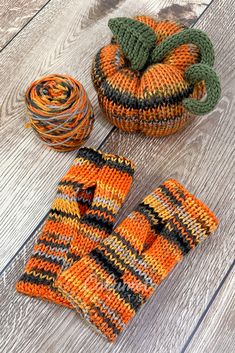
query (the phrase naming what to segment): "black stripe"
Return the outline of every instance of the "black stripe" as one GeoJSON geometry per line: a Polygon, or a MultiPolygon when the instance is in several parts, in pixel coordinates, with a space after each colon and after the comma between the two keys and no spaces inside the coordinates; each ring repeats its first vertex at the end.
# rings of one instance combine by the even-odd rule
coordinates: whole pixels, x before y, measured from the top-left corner
{"type": "Polygon", "coordinates": [[[196,219],[198,222],[198,224],[199,222],[204,230],[205,228],[206,234],[206,235],[210,235],[211,231],[210,228],[202,218],[201,220],[200,214],[198,218],[197,216],[196,219]]]}
{"type": "Polygon", "coordinates": [[[65,180],[62,180],[59,182],[59,186],[73,186],[73,187],[76,191],[78,188],[82,188],[83,184],[82,183],[68,180],[69,181],[65,180]]]}
{"type": "Polygon", "coordinates": [[[67,245],[55,242],[49,241],[42,239],[38,239],[37,244],[45,244],[43,245],[55,248],[68,249],[69,245],[70,246],[69,242],[67,245]]]}
{"type": "Polygon", "coordinates": [[[181,92],[179,92],[171,96],[166,97],[162,96],[153,95],[147,99],[140,99],[127,93],[124,93],[118,89],[116,89],[109,85],[108,81],[104,80],[101,84],[100,89],[105,97],[110,101],[116,104],[123,106],[128,109],[136,109],[147,110],[157,108],[161,106],[170,104],[171,105],[181,103],[183,99],[188,97],[192,94],[193,90],[193,85],[191,85],[187,88],[181,92]]]}
{"type": "Polygon", "coordinates": [[[116,267],[114,263],[103,254],[103,252],[96,248],[90,252],[89,256],[95,260],[98,264],[102,266],[102,268],[106,270],[109,274],[113,276],[117,279],[121,279],[119,278],[123,275],[123,271],[116,267]]]}
{"type": "MultiPolygon", "coordinates": [[[[163,194],[167,196],[168,200],[169,198],[172,204],[173,202],[173,204],[178,206],[182,206],[182,202],[180,200],[176,199],[176,197],[171,193],[169,189],[168,189],[163,185],[161,185],[160,188],[161,189],[163,194]]],[[[184,201],[186,198],[186,197],[184,193],[180,190],[178,188],[177,193],[177,195],[183,199],[184,201]]]]}
{"type": "MultiPolygon", "coordinates": [[[[180,250],[182,251],[183,255],[185,255],[191,250],[191,246],[171,220],[169,220],[169,225],[170,231],[166,226],[161,233],[161,235],[171,242],[177,245],[180,250]]],[[[187,233],[188,234],[190,235],[188,231],[189,230],[184,229],[187,233]]]]}
{"type": "MultiPolygon", "coordinates": [[[[135,257],[138,257],[139,256],[139,252],[132,246],[130,242],[120,235],[121,234],[117,232],[117,229],[115,232],[115,230],[112,232],[112,236],[114,236],[120,241],[124,244],[125,248],[126,246],[128,250],[131,251],[132,255],[133,253],[135,257]]],[[[104,243],[106,247],[105,241],[104,239],[104,243]]]]}
{"type": "Polygon", "coordinates": [[[56,220],[56,219],[55,215],[68,218],[72,219],[76,219],[80,220],[79,219],[77,215],[72,215],[74,214],[64,212],[56,209],[51,209],[49,215],[49,219],[56,220]]]}
{"type": "Polygon", "coordinates": [[[180,119],[181,121],[181,116],[178,115],[172,116],[169,118],[164,118],[160,120],[152,119],[143,119],[141,118],[140,122],[138,115],[131,117],[124,117],[120,115],[114,114],[113,115],[114,117],[120,121],[132,122],[134,119],[137,123],[141,123],[141,125],[162,126],[160,125],[171,124],[178,122],[180,119]]]}
{"type": "Polygon", "coordinates": [[[115,278],[116,282],[114,289],[125,301],[127,303],[135,310],[139,310],[138,309],[142,303],[142,300],[139,294],[134,293],[128,286],[128,285],[124,283],[121,277],[122,277],[124,272],[117,267],[114,263],[103,254],[103,252],[98,249],[95,249],[91,251],[90,256],[92,258],[110,275],[115,278]]]}
{"type": "Polygon", "coordinates": [[[92,315],[92,313],[94,310],[96,315],[96,312],[98,316],[101,317],[102,317],[103,321],[110,327],[115,335],[118,335],[120,332],[114,323],[108,318],[106,314],[102,312],[100,308],[96,306],[92,307],[90,315],[92,315]]]}
{"type": "MultiPolygon", "coordinates": [[[[88,212],[93,211],[95,212],[98,211],[105,214],[105,215],[109,216],[114,217],[114,213],[106,208],[106,206],[102,207],[102,206],[91,205],[91,207],[90,207],[88,212]]],[[[98,214],[97,217],[99,217],[98,214]]],[[[108,205],[107,206],[108,208],[108,205]]]]}
{"type": "Polygon", "coordinates": [[[29,271],[33,271],[39,274],[49,276],[49,277],[53,277],[55,280],[57,277],[57,273],[55,272],[53,272],[49,270],[40,269],[36,267],[34,267],[29,271]]]}
{"type": "MultiPolygon", "coordinates": [[[[122,267],[123,267],[129,271],[139,280],[144,284],[151,287],[150,283],[146,282],[146,279],[140,273],[136,272],[136,268],[132,267],[119,257],[119,253],[114,251],[109,245],[105,243],[105,239],[102,244],[103,249],[107,252],[106,259],[109,255],[111,259],[112,258],[116,259],[118,263],[120,263],[122,267]]],[[[137,252],[126,239],[123,238],[119,233],[116,232],[111,234],[116,236],[114,237],[117,237],[119,242],[121,241],[124,245],[124,247],[128,249],[133,254],[135,258],[138,258],[138,260],[142,260],[142,255],[137,252]]]]}
{"type": "Polygon", "coordinates": [[[80,260],[81,258],[81,256],[77,255],[76,255],[73,253],[69,252],[67,255],[68,262],[70,262],[70,260],[72,260],[72,264],[73,263],[80,260]]]}
{"type": "Polygon", "coordinates": [[[149,222],[151,227],[154,231],[154,232],[158,233],[162,230],[166,223],[163,220],[159,215],[154,209],[154,208],[149,205],[150,204],[146,204],[143,202],[137,206],[137,211],[145,216],[149,222]],[[156,224],[152,221],[157,221],[157,224],[156,224]]]}
{"type": "MultiPolygon", "coordinates": [[[[105,247],[104,247],[107,252],[109,252],[111,256],[117,260],[125,269],[129,271],[140,281],[147,286],[151,286],[150,283],[146,282],[146,280],[143,275],[139,274],[141,273],[136,272],[136,268],[134,267],[132,267],[119,257],[117,253],[111,249],[107,244],[105,247]]],[[[140,255],[138,255],[138,260],[141,260],[142,258],[142,256],[140,255]]]]}
{"type": "Polygon", "coordinates": [[[133,175],[135,170],[129,165],[124,162],[116,161],[118,160],[114,161],[109,159],[106,161],[106,165],[107,165],[111,168],[113,168],[124,173],[126,173],[130,175],[131,176],[133,175]]]}
{"type": "Polygon", "coordinates": [[[112,231],[113,227],[113,222],[111,222],[107,220],[103,217],[99,215],[87,214],[86,214],[80,219],[80,223],[83,224],[87,224],[96,228],[100,229],[101,230],[105,230],[109,235],[112,231]]]}
{"type": "Polygon", "coordinates": [[[77,158],[81,157],[93,163],[98,166],[103,166],[105,162],[102,154],[99,152],[95,150],[85,147],[81,148],[80,148],[76,157],[77,158]]]}
{"type": "Polygon", "coordinates": [[[97,53],[94,60],[92,70],[92,77],[94,85],[98,88],[105,77],[105,76],[101,68],[101,53],[102,47],[97,53]]]}
{"type": "MultiPolygon", "coordinates": [[[[28,282],[32,284],[43,285],[52,287],[52,286],[54,282],[54,277],[51,279],[49,279],[37,277],[32,274],[29,274],[25,273],[20,277],[19,281],[28,282]]],[[[37,271],[38,273],[38,270],[37,271]]]]}
{"type": "MultiPolygon", "coordinates": [[[[179,215],[175,215],[174,217],[179,224],[180,222],[180,226],[183,227],[185,232],[187,232],[187,234],[193,243],[195,247],[199,242],[195,237],[191,230],[189,229],[187,224],[183,224],[185,223],[177,216],[179,215]]],[[[206,225],[204,221],[200,219],[200,215],[199,217],[196,217],[195,221],[197,221],[200,225],[201,223],[202,228],[204,228],[206,233],[206,235],[208,235],[210,234],[210,230],[208,226],[206,225]]],[[[187,241],[186,238],[185,241],[187,241]]]]}
{"type": "Polygon", "coordinates": [[[120,279],[117,283],[117,287],[116,285],[115,290],[125,301],[125,302],[129,304],[133,310],[137,311],[143,303],[143,300],[141,296],[137,293],[133,292],[133,290],[129,288],[127,284],[122,281],[124,280],[120,279]]]}

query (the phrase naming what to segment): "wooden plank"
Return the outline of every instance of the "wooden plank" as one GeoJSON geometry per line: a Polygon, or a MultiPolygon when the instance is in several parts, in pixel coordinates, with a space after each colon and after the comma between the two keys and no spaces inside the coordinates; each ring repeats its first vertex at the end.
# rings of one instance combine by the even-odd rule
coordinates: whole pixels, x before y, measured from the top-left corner
{"type": "MultiPolygon", "coordinates": [[[[107,352],[113,351],[118,352],[125,350],[129,353],[133,351],[138,352],[142,351],[149,352],[159,351],[157,347],[160,338],[159,335],[163,334],[168,328],[165,321],[162,327],[163,331],[156,334],[156,326],[160,325],[162,318],[158,313],[162,306],[166,308],[170,303],[172,307],[178,296],[182,296],[182,287],[175,291],[174,288],[178,286],[180,274],[173,274],[170,279],[171,287],[168,291],[165,283],[160,287],[160,299],[156,305],[156,295],[151,301],[148,307],[149,309],[141,314],[142,320],[138,326],[134,323],[131,328],[126,331],[124,335],[115,346],[108,343],[101,337],[89,329],[87,325],[78,316],[75,312],[58,306],[23,296],[15,292],[15,284],[21,273],[24,265],[32,250],[33,244],[38,235],[40,228],[26,243],[3,273],[0,284],[1,306],[1,340],[0,345],[3,352],[51,352],[92,352],[96,351],[107,352]],[[171,290],[171,288],[176,297],[170,298],[171,290]],[[161,295],[166,290],[166,296],[161,295]]],[[[20,221],[23,213],[27,213],[22,223],[22,228],[21,239],[18,238],[20,233],[18,230],[14,233],[16,245],[10,245],[11,255],[26,238],[27,231],[23,232],[26,226],[28,231],[32,228],[33,223],[28,224],[31,217],[37,218],[37,212],[41,212],[37,219],[41,217],[45,210],[49,205],[54,193],[52,188],[56,183],[73,158],[73,154],[69,155],[56,154],[52,152],[45,153],[40,144],[29,134],[25,137],[23,128],[18,126],[19,122],[23,120],[23,104],[21,103],[20,109],[16,108],[19,100],[16,90],[16,79],[10,88],[15,87],[13,97],[9,93],[5,96],[10,97],[10,102],[4,106],[4,113],[8,112],[7,107],[12,107],[10,110],[13,117],[13,125],[17,132],[25,139],[23,149],[20,139],[16,141],[16,150],[20,151],[20,155],[19,159],[15,158],[17,165],[14,171],[18,170],[18,174],[26,180],[30,179],[33,202],[26,212],[26,207],[20,213],[17,207],[22,204],[22,195],[26,192],[26,197],[30,198],[28,188],[24,187],[24,193],[18,188],[14,195],[21,195],[21,200],[16,200],[14,207],[15,215],[17,211],[20,216],[15,224],[20,221]],[[21,169],[21,164],[24,159],[24,154],[31,148],[31,154],[27,154],[31,159],[29,165],[34,165],[39,158],[40,163],[35,167],[40,168],[46,159],[43,172],[38,178],[38,173],[35,172],[31,174],[30,168],[26,162],[21,169]],[[65,166],[61,167],[61,160],[59,164],[56,157],[63,158],[65,166]],[[35,182],[34,177],[37,176],[38,180],[35,182]],[[45,166],[49,164],[50,169],[45,166]],[[39,210],[43,207],[43,212],[39,210]],[[28,172],[28,178],[25,178],[28,172]],[[38,190],[35,196],[35,190],[38,190]],[[43,158],[40,156],[44,153],[43,158]]],[[[153,14],[157,13],[160,7],[168,6],[169,12],[171,2],[167,1],[157,2],[149,2],[147,8],[144,1],[141,5],[143,8],[142,12],[153,14]]],[[[150,176],[155,177],[146,167],[144,177],[139,185],[136,182],[131,194],[134,195],[137,186],[138,186],[139,198],[148,191],[145,185],[151,180],[150,176]]],[[[32,58],[37,58],[30,48],[31,43],[26,49],[27,55],[31,55],[31,60],[27,62],[40,72],[43,71],[41,64],[47,61],[41,57],[40,50],[36,51],[39,58],[39,66],[33,64],[32,58]]],[[[129,14],[132,14],[131,9],[135,8],[136,14],[137,11],[132,0],[122,4],[122,6],[115,14],[124,14],[129,9],[129,14]]],[[[98,23],[93,26],[93,35],[98,44],[95,44],[95,51],[100,44],[102,33],[98,29],[98,23]],[[98,35],[94,35],[97,31],[98,35]]],[[[28,72],[30,77],[26,77],[29,83],[34,74],[32,70],[27,71],[25,66],[22,63],[23,67],[21,75],[20,85],[24,86],[23,73],[28,72]]],[[[39,47],[49,50],[47,58],[53,58],[54,47],[51,52],[49,47],[44,47],[45,43],[41,44],[39,37],[39,47]]],[[[117,141],[120,141],[119,136],[112,147],[109,142],[113,141],[113,136],[106,146],[107,149],[115,151],[117,141]]],[[[129,198],[124,212],[126,212],[128,206],[133,207],[134,202],[140,200],[133,200],[133,198],[129,198]]],[[[58,66],[65,67],[62,62],[68,57],[68,53],[62,60],[58,54],[58,66]]],[[[172,352],[166,346],[170,343],[166,340],[163,345],[162,351],[172,352]]],[[[5,157],[5,163],[6,167],[10,167],[14,161],[13,156],[7,165],[5,157]]],[[[49,63],[47,70],[57,66],[57,61],[54,65],[49,63]]],[[[139,165],[137,176],[139,175],[141,158],[136,160],[139,165]]],[[[67,64],[72,66],[75,73],[76,69],[71,60],[67,64]]],[[[8,222],[15,222],[12,215],[8,218],[8,222]]],[[[91,25],[89,20],[86,35],[89,35],[89,29],[91,25]]],[[[173,331],[173,340],[177,334],[176,327],[173,331]]],[[[17,136],[13,130],[10,141],[13,140],[13,132],[15,139],[17,136]]],[[[187,273],[189,265],[187,261],[187,265],[183,274],[187,273]]],[[[171,333],[167,330],[168,340],[170,341],[171,333]]],[[[147,138],[142,145],[145,146],[149,142],[147,138]]],[[[181,270],[185,269],[185,265],[181,265],[181,270]]],[[[104,124],[104,120],[100,120],[100,124],[104,124]]],[[[161,178],[153,180],[157,183],[161,178]]],[[[137,144],[136,149],[138,153],[139,146],[137,144]]],[[[175,352],[179,350],[176,344],[175,352]]],[[[19,176],[15,181],[20,182],[19,176]]],[[[8,132],[12,131],[8,125],[8,132]]],[[[127,137],[133,139],[134,135],[127,137]]],[[[131,146],[130,153],[133,153],[131,146]]],[[[129,150],[125,153],[129,155],[129,150]]],[[[2,248],[6,250],[6,245],[2,248]]],[[[145,160],[144,164],[148,165],[145,160]]],[[[87,40],[91,40],[91,36],[87,40]]],[[[110,131],[108,127],[106,131],[110,131]]],[[[28,198],[28,202],[32,201],[28,198]]],[[[13,172],[9,174],[12,176],[13,172]]]]}
{"type": "MultiPolygon", "coordinates": [[[[89,64],[93,54],[94,40],[105,40],[101,33],[92,36],[92,30],[85,34],[91,46],[83,44],[84,33],[78,29],[88,12],[87,4],[81,2],[75,6],[75,2],[65,7],[63,1],[52,1],[19,35],[2,53],[1,81],[0,86],[2,108],[1,115],[1,141],[2,145],[1,152],[2,158],[0,187],[3,191],[0,196],[3,206],[0,212],[3,226],[1,230],[1,269],[29,235],[42,218],[49,208],[53,197],[56,184],[73,160],[75,153],[62,154],[46,149],[30,130],[25,129],[26,115],[23,98],[25,90],[31,81],[50,72],[67,73],[79,78],[82,82],[87,82],[87,90],[90,97],[94,100],[94,92],[91,85],[89,64]],[[64,30],[60,31],[61,23],[64,23],[64,30]],[[89,58],[86,64],[85,56],[89,58]],[[50,26],[45,25],[50,22],[50,26]]],[[[109,130],[109,125],[104,122],[98,122],[89,143],[97,147],[109,130]]],[[[97,115],[97,104],[95,108],[97,115]]]]}
{"type": "Polygon", "coordinates": [[[185,351],[185,353],[216,353],[221,352],[226,353],[230,353],[234,351],[235,341],[235,267],[233,267],[223,286],[208,312],[206,317],[203,321],[188,347],[185,351]]]}
{"type": "MultiPolygon", "coordinates": [[[[73,0],[65,2],[61,0],[52,0],[49,4],[39,13],[1,53],[0,86],[1,125],[0,129],[1,141],[1,156],[0,201],[2,206],[0,210],[1,225],[0,234],[0,269],[4,266],[24,242],[48,210],[52,201],[56,184],[73,160],[75,153],[61,154],[47,149],[37,140],[32,131],[25,129],[26,115],[23,98],[26,88],[34,79],[49,73],[66,73],[79,79],[86,88],[95,108],[96,120],[95,128],[87,144],[97,148],[112,128],[101,116],[96,97],[90,78],[90,68],[93,57],[99,48],[110,40],[110,32],[107,26],[109,16],[127,15],[131,16],[140,13],[148,13],[154,15],[167,6],[168,12],[178,4],[178,14],[185,13],[185,7],[188,8],[188,0],[181,0],[141,1],[129,0],[117,2],[98,0],[79,1],[73,0]]],[[[194,18],[204,10],[210,0],[202,1],[192,2],[190,15],[194,18]]]]}
{"type": "Polygon", "coordinates": [[[47,4],[48,0],[3,0],[0,5],[0,51],[5,47],[30,20],[36,15],[41,8],[47,4]]]}
{"type": "MultiPolygon", "coordinates": [[[[235,83],[234,65],[235,55],[234,38],[234,15],[231,11],[232,2],[228,0],[214,1],[199,21],[195,27],[205,30],[210,36],[215,44],[216,58],[216,63],[215,67],[221,78],[222,86],[222,97],[219,104],[215,110],[207,116],[196,119],[184,131],[173,136],[159,139],[147,138],[140,135],[130,135],[116,130],[109,137],[104,147],[117,153],[126,154],[138,164],[134,187],[125,207],[122,211],[123,216],[138,203],[140,199],[165,179],[171,177],[176,178],[201,199],[215,212],[221,222],[217,233],[188,256],[173,272],[168,280],[162,284],[159,290],[145,309],[133,320],[132,324],[127,330],[116,351],[118,352],[121,346],[122,351],[136,350],[138,352],[180,352],[204,311],[217,288],[234,260],[235,244],[234,234],[235,228],[233,220],[234,200],[234,153],[235,137],[234,133],[235,83]],[[140,331],[144,327],[144,339],[140,331]]],[[[217,332],[220,337],[220,343],[225,343],[228,337],[226,331],[217,332]]],[[[230,340],[226,345],[230,347],[230,340]]]]}

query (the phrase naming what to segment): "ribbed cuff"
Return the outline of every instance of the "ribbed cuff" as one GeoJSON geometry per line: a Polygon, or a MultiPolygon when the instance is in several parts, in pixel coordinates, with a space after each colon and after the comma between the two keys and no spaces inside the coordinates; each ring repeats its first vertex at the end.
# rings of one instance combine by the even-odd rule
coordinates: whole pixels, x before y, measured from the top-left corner
{"type": "Polygon", "coordinates": [[[105,163],[111,167],[115,167],[121,171],[127,172],[129,175],[133,175],[136,168],[136,166],[134,162],[133,162],[129,159],[125,157],[117,155],[105,153],[104,156],[105,163]]]}
{"type": "Polygon", "coordinates": [[[100,150],[97,150],[93,148],[85,147],[81,147],[83,148],[80,148],[75,159],[75,165],[77,159],[82,158],[85,160],[89,161],[101,167],[105,164],[112,166],[110,167],[115,167],[125,171],[132,175],[136,168],[136,164],[126,157],[108,153],[106,153],[100,150]]]}
{"type": "Polygon", "coordinates": [[[114,309],[115,312],[115,307],[117,303],[115,291],[116,281],[112,276],[112,274],[108,274],[96,260],[92,258],[92,253],[83,257],[70,268],[62,273],[58,278],[56,283],[57,289],[63,296],[91,325],[94,329],[105,336],[110,341],[115,341],[118,335],[123,329],[123,321],[125,321],[125,310],[130,310],[127,308],[116,308],[116,313],[120,318],[120,328],[117,324],[112,325],[112,319],[109,321],[109,316],[114,309]],[[99,313],[97,316],[97,309],[99,313]],[[112,327],[108,328],[110,324],[112,327]]]}
{"type": "Polygon", "coordinates": [[[191,194],[185,189],[181,185],[182,192],[186,195],[185,199],[177,210],[172,216],[169,220],[162,232],[162,235],[169,239],[169,240],[177,245],[179,249],[181,249],[183,256],[187,253],[202,241],[213,233],[217,227],[218,221],[216,217],[212,211],[201,201],[191,194]]]}

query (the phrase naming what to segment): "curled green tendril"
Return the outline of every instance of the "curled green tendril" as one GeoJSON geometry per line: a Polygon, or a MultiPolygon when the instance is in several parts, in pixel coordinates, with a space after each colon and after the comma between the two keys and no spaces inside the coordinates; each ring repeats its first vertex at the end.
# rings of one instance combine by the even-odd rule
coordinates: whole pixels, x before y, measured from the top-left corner
{"type": "Polygon", "coordinates": [[[207,95],[205,100],[198,100],[191,98],[187,98],[183,100],[183,106],[191,113],[197,115],[202,115],[207,113],[213,109],[218,101],[221,91],[220,82],[218,77],[212,68],[214,63],[214,52],[213,45],[206,33],[197,29],[186,29],[168,37],[156,47],[156,35],[150,27],[139,21],[129,18],[122,17],[109,20],[108,24],[113,33],[116,41],[120,46],[126,58],[130,61],[131,69],[136,70],[141,70],[149,63],[159,63],[175,49],[184,44],[194,44],[200,50],[200,63],[191,65],[185,72],[185,78],[188,83],[193,86],[199,82],[204,81],[206,86],[207,95]]]}
{"type": "Polygon", "coordinates": [[[188,44],[193,44],[197,46],[200,50],[201,58],[200,62],[203,64],[206,64],[212,67],[214,63],[214,52],[213,45],[207,34],[200,30],[196,29],[186,29],[181,32],[172,35],[167,38],[154,49],[151,54],[151,62],[154,63],[161,62],[166,56],[170,54],[171,51],[175,49],[181,45],[188,44]]]}
{"type": "Polygon", "coordinates": [[[212,110],[216,105],[220,97],[221,91],[220,81],[217,75],[213,69],[209,66],[205,64],[196,64],[192,65],[186,70],[185,77],[187,81],[194,85],[199,82],[203,81],[205,82],[207,95],[205,100],[198,100],[191,98],[185,98],[183,101],[183,106],[191,113],[197,115],[202,115],[206,114],[212,110]]]}

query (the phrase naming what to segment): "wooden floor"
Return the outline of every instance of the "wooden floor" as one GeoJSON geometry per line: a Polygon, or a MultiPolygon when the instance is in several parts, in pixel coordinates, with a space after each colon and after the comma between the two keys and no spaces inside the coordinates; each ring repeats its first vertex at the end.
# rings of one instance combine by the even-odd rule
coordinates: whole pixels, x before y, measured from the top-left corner
{"type": "Polygon", "coordinates": [[[234,218],[235,74],[235,9],[233,0],[68,0],[2,0],[0,7],[0,49],[0,103],[1,109],[0,146],[1,159],[0,180],[0,268],[2,272],[0,280],[0,353],[41,353],[120,352],[173,353],[184,352],[233,353],[235,348],[235,313],[234,218]],[[220,220],[220,225],[216,234],[201,245],[178,265],[141,312],[136,317],[115,344],[108,343],[88,327],[74,311],[41,301],[23,296],[15,292],[15,284],[31,251],[53,199],[56,185],[72,161],[76,153],[61,154],[44,148],[31,131],[23,127],[26,120],[24,101],[24,92],[31,81],[47,73],[66,73],[79,79],[86,88],[95,108],[96,118],[95,129],[86,145],[100,148],[105,151],[124,155],[132,159],[138,166],[133,187],[119,218],[123,218],[143,197],[164,180],[170,177],[176,178],[212,208],[220,220]],[[146,14],[167,18],[177,18],[187,24],[206,31],[215,45],[216,57],[216,69],[222,81],[222,97],[216,109],[207,116],[195,119],[185,130],[173,136],[159,139],[147,138],[140,135],[128,135],[112,127],[104,118],[99,109],[96,95],[91,83],[90,72],[91,60],[98,49],[110,40],[110,33],[107,26],[108,17],[132,16],[137,14],[146,14]]]}

